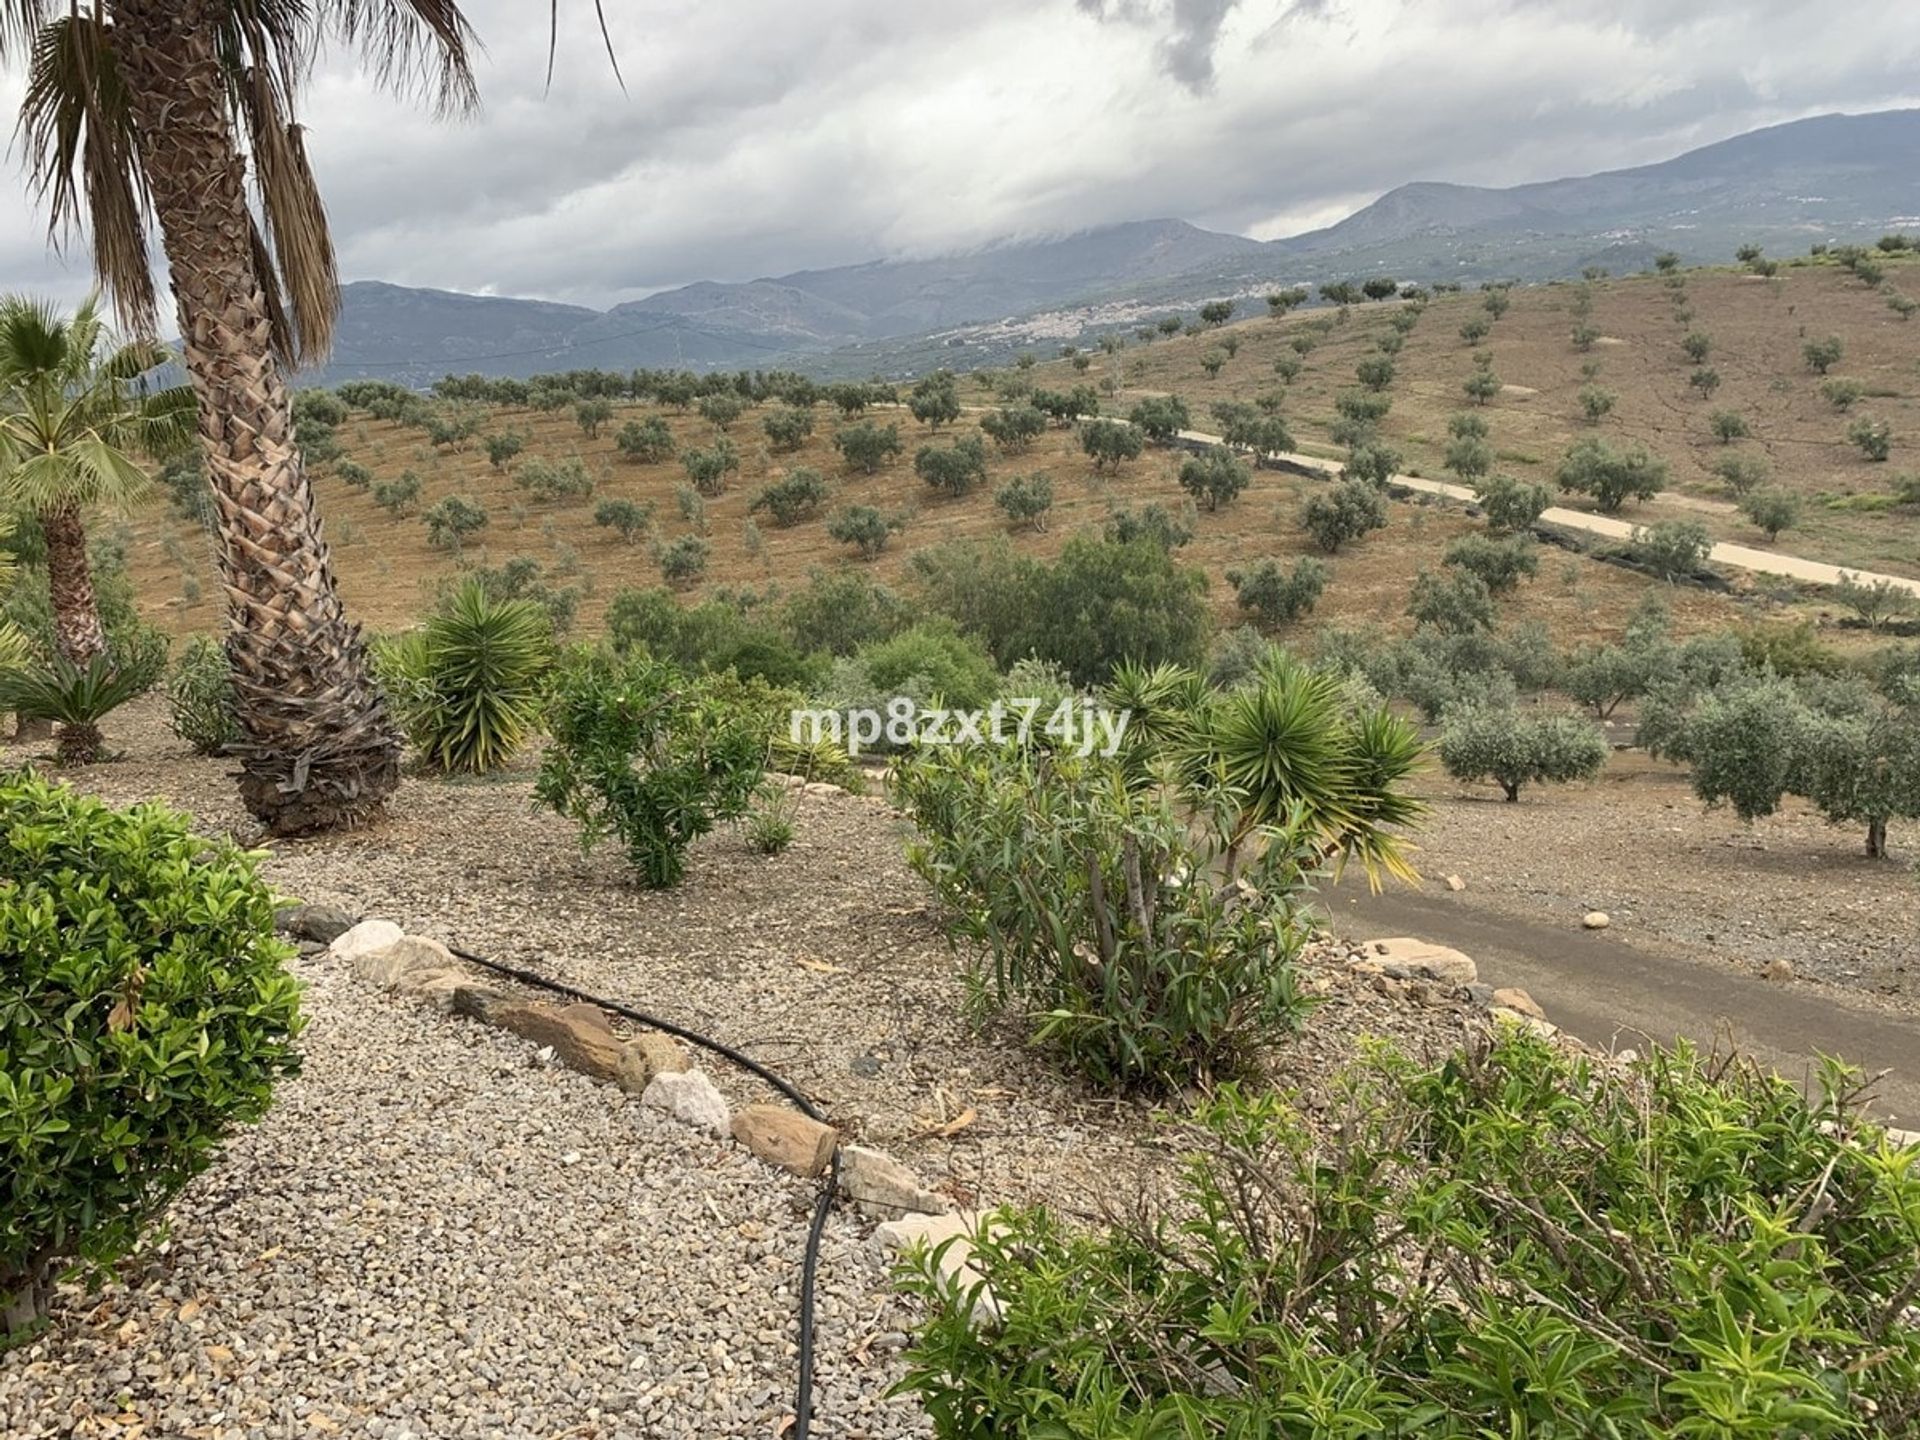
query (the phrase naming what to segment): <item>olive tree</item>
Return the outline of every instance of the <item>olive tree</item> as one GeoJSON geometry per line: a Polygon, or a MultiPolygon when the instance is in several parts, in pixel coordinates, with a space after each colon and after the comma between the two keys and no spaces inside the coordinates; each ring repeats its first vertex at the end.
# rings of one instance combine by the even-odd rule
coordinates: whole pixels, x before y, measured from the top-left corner
{"type": "Polygon", "coordinates": [[[1490,780],[1499,785],[1509,803],[1517,802],[1523,787],[1530,784],[1561,783],[1592,779],[1603,769],[1609,748],[1603,735],[1593,723],[1577,716],[1539,713],[1504,704],[1471,702],[1452,705],[1445,712],[1439,747],[1440,760],[1447,773],[1462,781],[1490,780]]]}
{"type": "Polygon", "coordinates": [[[1179,472],[1178,483],[1198,502],[1204,502],[1208,511],[1214,511],[1240,494],[1250,482],[1251,476],[1247,465],[1225,447],[1216,445],[1184,462],[1179,472]]]}
{"type": "Polygon", "coordinates": [[[1079,428],[1082,451],[1091,458],[1096,470],[1117,470],[1122,463],[1139,458],[1146,439],[1140,429],[1127,421],[1111,419],[1094,419],[1086,422],[1079,428]]]}
{"type": "Polygon", "coordinates": [[[1591,496],[1602,512],[1617,512],[1629,499],[1645,501],[1660,493],[1669,477],[1666,465],[1642,446],[1618,450],[1601,439],[1589,437],[1577,441],[1569,448],[1555,476],[1561,490],[1591,496]]]}
{"type": "Polygon", "coordinates": [[[1328,554],[1335,553],[1343,546],[1385,526],[1387,522],[1384,503],[1376,486],[1354,478],[1339,482],[1328,491],[1311,496],[1302,510],[1302,524],[1317,545],[1328,554]]]}

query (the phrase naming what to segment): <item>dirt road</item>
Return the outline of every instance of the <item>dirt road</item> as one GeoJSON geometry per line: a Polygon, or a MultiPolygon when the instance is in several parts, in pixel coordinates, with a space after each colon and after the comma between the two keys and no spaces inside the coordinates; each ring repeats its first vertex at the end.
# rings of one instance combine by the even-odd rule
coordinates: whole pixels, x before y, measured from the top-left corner
{"type": "Polygon", "coordinates": [[[1666,1044],[1683,1037],[1704,1045],[1729,1041],[1776,1071],[1796,1080],[1813,1075],[1819,1055],[1836,1055],[1870,1074],[1888,1071],[1876,1088],[1876,1110],[1888,1121],[1911,1129],[1920,1126],[1920,1024],[1835,987],[1774,983],[1624,938],[1615,930],[1588,931],[1477,910],[1453,897],[1396,888],[1369,895],[1364,882],[1350,878],[1322,894],[1335,933],[1358,940],[1407,935],[1459,948],[1477,961],[1483,983],[1525,987],[1561,1028],[1598,1047],[1643,1046],[1647,1039],[1666,1044]]]}
{"type": "MultiPolygon", "coordinates": [[[[1730,543],[1715,543],[1708,554],[1712,563],[1750,572],[1776,575],[1811,584],[1833,585],[1845,574],[1864,584],[1875,584],[1883,580],[1920,596],[1920,580],[1840,567],[1787,554],[1730,543]]],[[[1634,524],[1608,516],[1552,506],[1541,514],[1541,523],[1617,540],[1630,539],[1634,524]]],[[[1476,499],[1470,487],[1408,475],[1395,475],[1391,481],[1392,486],[1468,504],[1476,499]]],[[[1341,462],[1289,452],[1268,457],[1291,467],[1333,475],[1341,471],[1341,462]]],[[[1222,438],[1199,431],[1180,431],[1177,438],[1193,444],[1220,444],[1222,438]]]]}

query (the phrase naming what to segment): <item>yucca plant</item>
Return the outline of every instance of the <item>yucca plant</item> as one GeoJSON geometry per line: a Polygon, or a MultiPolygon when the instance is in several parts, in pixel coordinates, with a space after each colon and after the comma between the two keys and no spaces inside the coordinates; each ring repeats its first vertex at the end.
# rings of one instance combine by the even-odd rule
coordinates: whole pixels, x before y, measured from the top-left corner
{"type": "Polygon", "coordinates": [[[376,665],[402,729],[426,766],[445,773],[484,773],[506,764],[522,748],[538,723],[542,681],[552,658],[551,626],[545,611],[535,600],[494,598],[478,579],[468,579],[451,592],[422,629],[375,643],[376,665]]]}
{"type": "MultiPolygon", "coordinates": [[[[149,632],[123,655],[97,654],[80,666],[56,653],[38,661],[30,656],[10,670],[6,667],[4,653],[0,653],[0,711],[10,709],[23,718],[49,720],[57,723],[57,755],[62,765],[90,764],[101,758],[105,744],[99,723],[108,715],[151,689],[164,671],[167,652],[164,639],[149,632]]],[[[6,649],[5,636],[0,636],[0,652],[6,649]]]]}

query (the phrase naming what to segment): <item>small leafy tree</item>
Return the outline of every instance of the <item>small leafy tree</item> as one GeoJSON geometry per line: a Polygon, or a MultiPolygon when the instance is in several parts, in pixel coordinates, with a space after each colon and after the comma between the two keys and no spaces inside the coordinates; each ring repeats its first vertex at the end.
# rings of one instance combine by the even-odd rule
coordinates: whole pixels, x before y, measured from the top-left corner
{"type": "Polygon", "coordinates": [[[1030,475],[1010,477],[997,488],[994,494],[995,504],[1015,526],[1042,532],[1046,527],[1046,517],[1053,504],[1053,488],[1051,479],[1042,472],[1030,475]]]}
{"type": "Polygon", "coordinates": [[[1491,327],[1489,319],[1482,314],[1471,317],[1460,326],[1459,335],[1470,346],[1476,346],[1486,339],[1490,332],[1491,327]]]}
{"type": "Polygon", "coordinates": [[[726,699],[716,680],[691,680],[670,665],[637,655],[619,659],[590,654],[565,667],[556,680],[549,715],[551,739],[534,791],[537,802],[577,823],[584,852],[610,838],[621,845],[642,886],[668,889],[683,877],[690,845],[720,822],[739,818],[748,809],[763,774],[769,741],[763,718],[726,699]]]}
{"type": "Polygon", "coordinates": [[[1686,356],[1696,365],[1703,364],[1713,349],[1713,342],[1710,336],[1701,331],[1692,331],[1682,339],[1682,349],[1686,356]]]}
{"type": "Polygon", "coordinates": [[[1377,441],[1353,445],[1341,477],[1363,481],[1378,489],[1384,489],[1400,471],[1404,458],[1398,451],[1377,441]]]}
{"type": "Polygon", "coordinates": [[[1712,539],[1703,523],[1697,521],[1667,520],[1648,527],[1636,527],[1628,541],[1628,552],[1633,559],[1667,582],[1693,577],[1701,568],[1712,548],[1712,539]]]}
{"type": "Polygon", "coordinates": [[[653,505],[622,497],[603,500],[595,509],[594,521],[597,526],[613,530],[625,544],[632,544],[645,535],[652,524],[653,505]]]}
{"type": "Polygon", "coordinates": [[[837,542],[854,546],[864,560],[874,559],[883,551],[892,533],[899,528],[898,522],[889,522],[878,509],[865,505],[853,505],[832,516],[827,525],[828,535],[837,542]]]}
{"type": "Polygon", "coordinates": [[[613,408],[611,402],[603,398],[580,400],[575,407],[575,420],[587,439],[597,438],[601,426],[610,421],[613,415],[613,408]]]}
{"type": "Polygon", "coordinates": [[[1198,314],[1202,323],[1211,328],[1216,328],[1225,324],[1230,320],[1235,310],[1235,302],[1228,300],[1219,300],[1205,303],[1200,308],[1198,314]]]}
{"type": "Polygon", "coordinates": [[[1475,574],[1485,583],[1489,591],[1497,595],[1514,589],[1522,578],[1532,578],[1538,571],[1538,546],[1530,535],[1518,534],[1498,538],[1474,532],[1451,542],[1445,553],[1444,564],[1475,574]]]}
{"type": "Polygon", "coordinates": [[[1249,569],[1228,569],[1224,576],[1234,590],[1239,608],[1267,628],[1272,629],[1293,621],[1311,612],[1324,590],[1329,572],[1325,562],[1311,556],[1300,558],[1289,570],[1272,558],[1263,559],[1249,569]]]}
{"type": "Polygon", "coordinates": [[[1529,532],[1550,504],[1550,495],[1544,486],[1505,475],[1493,475],[1475,486],[1476,499],[1487,520],[1489,529],[1496,534],[1517,534],[1529,532]]]}
{"type": "Polygon", "coordinates": [[[1445,453],[1445,467],[1465,483],[1471,484],[1490,472],[1495,462],[1495,452],[1488,442],[1475,436],[1467,435],[1452,439],[1445,453]]]}
{"type": "Polygon", "coordinates": [[[644,463],[657,463],[673,458],[677,447],[671,432],[664,419],[656,414],[641,421],[630,421],[623,426],[616,437],[616,447],[623,456],[644,463]]]}
{"type": "Polygon", "coordinates": [[[1497,617],[1492,593],[1484,579],[1470,570],[1450,568],[1436,574],[1423,569],[1416,576],[1410,592],[1407,612],[1419,627],[1444,635],[1468,635],[1492,631],[1497,617]]]}
{"type": "Polygon", "coordinates": [[[861,421],[838,429],[834,437],[834,445],[850,468],[862,474],[875,474],[901,452],[903,447],[897,424],[883,426],[871,421],[861,421]]]}
{"type": "Polygon", "coordinates": [[[980,423],[981,430],[1004,452],[1010,454],[1024,453],[1045,430],[1047,419],[1041,411],[1029,404],[1002,407],[984,416],[980,423]]]}
{"type": "Polygon", "coordinates": [[[1303,370],[1303,363],[1299,357],[1294,355],[1283,355],[1273,360],[1272,369],[1285,385],[1290,386],[1303,370]]]}
{"type": "Polygon", "coordinates": [[[809,410],[789,406],[774,410],[763,418],[762,424],[772,449],[778,452],[790,452],[799,449],[813,432],[813,416],[809,410]]]}
{"type": "Polygon", "coordinates": [[[1713,466],[1714,473],[1735,496],[1744,496],[1765,484],[1770,475],[1770,468],[1763,457],[1745,454],[1721,456],[1713,466]]]}
{"type": "Polygon", "coordinates": [[[1797,523],[1800,513],[1800,502],[1797,496],[1783,489],[1770,488],[1752,491],[1741,498],[1740,512],[1772,542],[1783,531],[1797,523]]]}
{"type": "Polygon", "coordinates": [[[1746,418],[1737,411],[1725,410],[1716,410],[1709,416],[1709,427],[1714,436],[1723,444],[1729,444],[1736,439],[1747,438],[1752,434],[1746,418]]]}
{"type": "Polygon", "coordinates": [[[1491,368],[1482,366],[1477,368],[1462,384],[1463,391],[1477,404],[1484,405],[1500,392],[1502,387],[1500,381],[1491,368]]]}
{"type": "Polygon", "coordinates": [[[788,528],[812,516],[828,497],[829,488],[825,478],[818,470],[802,466],[794,469],[780,479],[768,483],[755,494],[749,505],[750,513],[757,514],[764,510],[769,514],[776,528],[788,528]]]}
{"type": "Polygon", "coordinates": [[[1346,480],[1336,484],[1328,491],[1311,496],[1302,511],[1302,524],[1317,545],[1328,554],[1335,553],[1343,546],[1385,526],[1387,522],[1384,504],[1376,487],[1360,480],[1346,480]]]}
{"type": "Polygon", "coordinates": [[[986,482],[987,460],[984,443],[978,435],[966,435],[943,447],[930,445],[922,447],[916,454],[914,465],[916,474],[929,485],[942,493],[956,498],[966,495],[974,486],[986,482]]]}
{"type": "Polygon", "coordinates": [[[1578,393],[1578,399],[1585,417],[1589,424],[1597,424],[1614,409],[1617,398],[1614,392],[1598,385],[1589,384],[1582,387],[1578,393]]]}
{"type": "Polygon", "coordinates": [[[283,967],[288,951],[275,938],[273,889],[258,875],[256,857],[222,838],[196,833],[186,817],[151,802],[122,812],[24,770],[0,776],[0,953],[6,956],[8,1002],[0,1008],[0,1054],[6,1055],[0,1117],[7,1134],[6,1184],[0,1192],[0,1338],[44,1322],[56,1279],[71,1264],[103,1269],[132,1251],[149,1223],[212,1161],[235,1128],[261,1119],[279,1080],[298,1073],[299,986],[283,967]]]}
{"type": "Polygon", "coordinates": [[[1564,456],[1556,477],[1561,490],[1592,496],[1601,511],[1616,513],[1629,499],[1647,501],[1664,489],[1668,474],[1666,465],[1641,446],[1620,450],[1595,437],[1576,441],[1564,456]]]}
{"type": "Polygon", "coordinates": [[[504,470],[525,448],[525,438],[518,430],[485,435],[483,445],[490,467],[496,470],[504,470]]]}
{"type": "Polygon", "coordinates": [[[1822,396],[1837,411],[1846,412],[1865,395],[1866,389],[1864,382],[1850,377],[1829,376],[1821,381],[1818,388],[1822,396]]]}
{"type": "Polygon", "coordinates": [[[1872,629],[1878,629],[1890,620],[1920,611],[1920,596],[1907,586],[1885,577],[1869,582],[1843,570],[1838,580],[1830,589],[1834,599],[1844,607],[1852,610],[1872,629]]]}
{"type": "Polygon", "coordinates": [[[1122,463],[1138,458],[1144,448],[1145,438],[1143,432],[1130,422],[1112,419],[1095,419],[1084,422],[1080,428],[1081,448],[1092,460],[1096,470],[1117,470],[1122,463]]]}
{"type": "Polygon", "coordinates": [[[747,403],[740,395],[731,391],[715,391],[701,397],[697,406],[698,413],[718,430],[724,433],[743,415],[747,403]]]}
{"type": "Polygon", "coordinates": [[[469,537],[486,527],[489,519],[486,510],[470,497],[454,495],[445,497],[429,508],[422,517],[431,545],[458,554],[469,537]]]}
{"type": "Polygon", "coordinates": [[[1889,458],[1892,444],[1892,430],[1888,422],[1861,415],[1848,426],[1847,438],[1869,461],[1884,462],[1889,458]]]}
{"type": "Polygon", "coordinates": [[[956,421],[962,413],[955,378],[951,372],[942,370],[926,377],[914,385],[909,397],[909,410],[915,419],[935,430],[941,426],[956,421]]]}
{"type": "Polygon", "coordinates": [[[1693,371],[1689,377],[1689,385],[1704,399],[1711,398],[1721,385],[1721,378],[1716,370],[1709,367],[1702,367],[1693,371]]]}
{"type": "MultiPolygon", "coordinates": [[[[1127,508],[1118,509],[1109,518],[1104,529],[1105,539],[1121,546],[1145,539],[1167,553],[1182,547],[1192,541],[1194,530],[1191,513],[1183,515],[1171,511],[1157,503],[1150,503],[1138,511],[1127,508]]],[[[1187,507],[1190,513],[1193,507],[1189,500],[1187,507]]]]}
{"type": "Polygon", "coordinates": [[[1391,358],[1383,355],[1362,359],[1356,367],[1356,375],[1361,384],[1369,390],[1380,391],[1387,389],[1395,379],[1396,367],[1391,358]]]}
{"type": "Polygon", "coordinates": [[[1129,413],[1128,420],[1152,441],[1161,444],[1169,443],[1176,433],[1190,428],[1192,422],[1188,407],[1178,396],[1150,397],[1137,403],[1129,413]]]}
{"type": "Polygon", "coordinates": [[[1191,457],[1182,464],[1178,477],[1180,487],[1210,511],[1214,511],[1240,494],[1250,482],[1251,476],[1246,464],[1224,446],[1212,446],[1200,455],[1191,457]]]}
{"type": "Polygon", "coordinates": [[[1440,760],[1447,773],[1462,781],[1491,780],[1500,786],[1508,803],[1517,802],[1524,785],[1544,783],[1567,783],[1595,778],[1603,767],[1609,750],[1602,732],[1591,722],[1576,716],[1541,714],[1506,705],[1465,703],[1450,707],[1445,716],[1439,747],[1440,760]]]}
{"type": "Polygon", "coordinates": [[[595,480],[579,456],[570,456],[564,461],[553,463],[538,457],[529,458],[515,472],[515,483],[537,500],[559,504],[574,500],[585,501],[595,490],[595,480]]]}
{"type": "Polygon", "coordinates": [[[1802,351],[1806,365],[1817,374],[1824,375],[1842,358],[1844,351],[1843,343],[1838,336],[1830,336],[1823,339],[1807,341],[1802,351]]]}
{"type": "Polygon", "coordinates": [[[719,495],[725,488],[728,477],[740,468],[740,457],[737,449],[728,437],[723,434],[715,436],[712,445],[704,449],[688,449],[681,454],[682,464],[690,481],[699,493],[706,496],[719,495]]]}
{"type": "Polygon", "coordinates": [[[371,493],[375,503],[396,517],[407,515],[417,506],[421,492],[421,483],[418,475],[411,471],[406,471],[394,480],[376,482],[371,493]]]}
{"type": "Polygon", "coordinates": [[[658,547],[657,559],[663,577],[670,585],[679,586],[687,585],[698,579],[705,571],[711,555],[711,544],[701,535],[690,534],[681,536],[658,547]]]}

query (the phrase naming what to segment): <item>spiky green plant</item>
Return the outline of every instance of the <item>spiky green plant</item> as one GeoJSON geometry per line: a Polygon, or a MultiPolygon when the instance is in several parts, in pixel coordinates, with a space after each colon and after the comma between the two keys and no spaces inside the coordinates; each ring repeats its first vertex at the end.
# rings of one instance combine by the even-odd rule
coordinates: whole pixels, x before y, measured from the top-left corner
{"type": "Polygon", "coordinates": [[[137,645],[124,655],[97,654],[79,666],[56,652],[37,662],[23,644],[16,668],[7,669],[0,655],[0,710],[12,710],[23,718],[54,721],[58,726],[56,751],[62,765],[88,764],[100,759],[105,744],[99,724],[106,716],[150,690],[164,671],[167,653],[165,639],[146,631],[137,645]]]}
{"type": "Polygon", "coordinates": [[[425,764],[445,773],[482,773],[503,766],[521,749],[538,722],[542,679],[551,660],[551,626],[544,609],[534,600],[495,598],[479,580],[470,578],[450,593],[423,628],[379,643],[375,658],[401,727],[425,764]]]}

